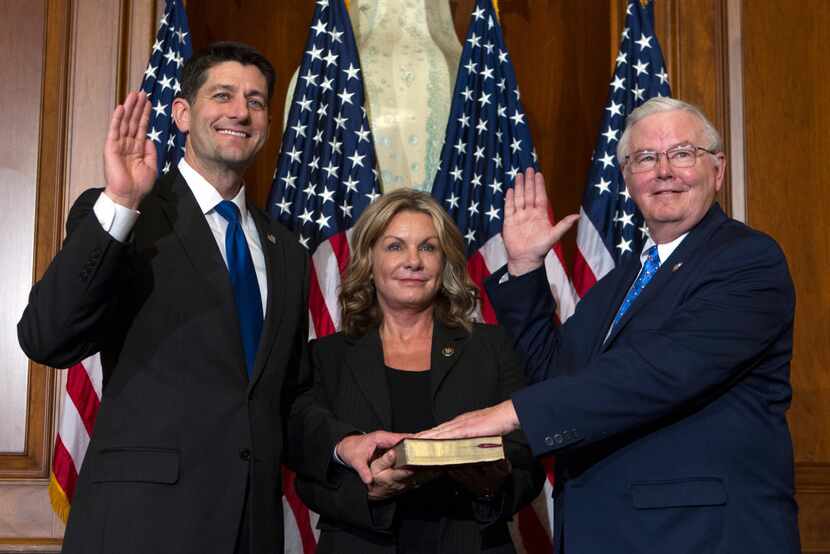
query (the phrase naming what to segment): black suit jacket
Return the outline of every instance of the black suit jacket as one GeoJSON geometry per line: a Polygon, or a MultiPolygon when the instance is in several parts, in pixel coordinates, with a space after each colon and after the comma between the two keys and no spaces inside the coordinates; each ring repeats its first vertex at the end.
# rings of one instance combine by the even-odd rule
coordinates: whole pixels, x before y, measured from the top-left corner
{"type": "Polygon", "coordinates": [[[562,327],[553,324],[554,305],[543,269],[499,284],[502,271],[494,274],[487,288],[500,320],[517,340],[517,349],[527,355],[531,386],[512,395],[521,424],[536,455],[556,451],[556,543],[566,554],[647,553],[697,554],[712,553],[796,554],[800,551],[794,495],[792,446],[786,418],[791,396],[789,365],[792,353],[794,291],[784,255],[773,239],[729,218],[715,204],[672,253],[606,339],[613,318],[641,267],[635,255],[600,280],[579,303],[575,313],[562,327]]]}
{"type": "MultiPolygon", "coordinates": [[[[431,358],[431,383],[433,416],[436,423],[444,422],[462,413],[496,404],[523,386],[525,381],[517,358],[504,331],[497,326],[475,325],[471,335],[462,329],[450,329],[435,321],[431,358]]],[[[340,333],[312,342],[312,357],[315,370],[315,389],[319,402],[330,408],[335,417],[365,432],[391,428],[392,408],[385,372],[382,345],[376,328],[362,337],[349,337],[340,333]]],[[[394,533],[395,501],[368,502],[366,487],[352,470],[333,465],[327,483],[307,478],[297,479],[297,491],[309,507],[320,514],[318,554],[333,553],[395,553],[394,533]]],[[[540,492],[545,473],[533,458],[521,432],[506,436],[506,453],[514,468],[501,494],[493,503],[478,503],[458,485],[453,492],[459,503],[468,506],[467,516],[442,521],[442,551],[456,553],[513,552],[506,523],[519,508],[528,503],[540,492]]]]}
{"type": "Polygon", "coordinates": [[[103,230],[92,210],[100,190],[90,190],[81,195],[69,213],[66,241],[41,280],[34,287],[18,328],[21,346],[33,360],[55,367],[67,367],[98,351],[102,358],[104,383],[100,409],[78,482],[64,542],[64,553],[178,553],[233,552],[248,486],[250,541],[254,552],[279,552],[283,545],[280,467],[287,421],[298,438],[311,428],[317,435],[322,455],[296,456],[306,472],[325,474],[333,442],[324,412],[312,406],[307,358],[307,257],[294,236],[252,207],[267,266],[268,298],[263,331],[251,381],[247,378],[238,321],[228,272],[209,227],[190,190],[177,170],[160,179],[138,209],[141,213],[128,243],[118,243],[103,230]]]}

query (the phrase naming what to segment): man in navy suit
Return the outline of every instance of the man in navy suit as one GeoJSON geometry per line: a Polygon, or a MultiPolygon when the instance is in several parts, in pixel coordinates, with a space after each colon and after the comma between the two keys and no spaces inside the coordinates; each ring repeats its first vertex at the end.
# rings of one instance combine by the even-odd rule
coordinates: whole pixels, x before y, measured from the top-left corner
{"type": "Polygon", "coordinates": [[[487,409],[465,414],[429,433],[434,436],[477,436],[523,429],[536,455],[556,453],[555,516],[555,549],[561,553],[796,553],[800,550],[794,489],[792,444],[785,416],[791,397],[789,378],[794,316],[794,290],[783,253],[773,239],[726,216],[714,200],[723,183],[726,163],[719,134],[696,107],[677,100],[653,97],[630,115],[617,149],[627,188],[645,218],[650,235],[640,256],[629,258],[600,280],[580,302],[573,317],[560,327],[553,322],[554,304],[544,275],[543,256],[575,221],[572,215],[553,227],[549,222],[543,177],[529,169],[506,196],[504,235],[509,264],[491,277],[487,288],[502,323],[508,327],[525,359],[532,386],[514,394],[512,399],[487,409]]]}

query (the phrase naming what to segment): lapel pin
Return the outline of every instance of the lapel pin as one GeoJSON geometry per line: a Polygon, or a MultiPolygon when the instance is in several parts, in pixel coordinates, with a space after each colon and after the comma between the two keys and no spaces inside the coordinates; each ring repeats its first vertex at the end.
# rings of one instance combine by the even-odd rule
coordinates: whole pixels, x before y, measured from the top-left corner
{"type": "Polygon", "coordinates": [[[672,272],[676,272],[677,271],[683,266],[683,262],[681,261],[682,262],[677,262],[672,268],[672,272]]]}
{"type": "Polygon", "coordinates": [[[453,346],[449,345],[444,347],[441,352],[444,357],[448,358],[453,356],[455,352],[455,348],[453,346]]]}
{"type": "Polygon", "coordinates": [[[273,244],[277,243],[276,242],[276,239],[274,235],[269,233],[266,236],[269,242],[270,242],[273,244]]]}

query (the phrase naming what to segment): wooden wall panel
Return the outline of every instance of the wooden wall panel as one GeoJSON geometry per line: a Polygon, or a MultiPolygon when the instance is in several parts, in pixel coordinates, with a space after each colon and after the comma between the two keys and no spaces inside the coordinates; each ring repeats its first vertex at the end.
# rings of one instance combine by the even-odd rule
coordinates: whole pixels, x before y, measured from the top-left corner
{"type": "Polygon", "coordinates": [[[794,6],[777,2],[743,2],[744,109],[746,132],[747,214],[750,224],[769,233],[779,241],[787,256],[797,294],[796,331],[792,368],[793,404],[789,416],[794,436],[803,548],[805,552],[830,552],[830,422],[830,273],[830,218],[826,209],[830,198],[830,164],[826,161],[830,147],[830,83],[827,79],[830,66],[825,50],[826,29],[830,26],[830,13],[822,0],[809,0],[794,6]]]}
{"type": "Polygon", "coordinates": [[[16,323],[24,307],[31,281],[34,241],[38,138],[40,115],[39,97],[27,92],[40,87],[43,72],[44,24],[45,0],[27,5],[5,2],[1,9],[9,16],[0,19],[0,35],[6,62],[0,68],[0,98],[5,99],[0,108],[7,137],[14,137],[0,153],[0,209],[4,215],[0,222],[0,233],[5,239],[0,244],[0,259],[4,260],[0,281],[0,304],[4,308],[0,313],[0,366],[4,370],[0,375],[0,396],[4,401],[0,407],[0,453],[24,453],[27,407],[28,363],[17,344],[16,323]]]}
{"type": "Polygon", "coordinates": [[[10,419],[1,425],[6,439],[14,439],[15,446],[0,456],[0,478],[40,478],[47,472],[51,405],[51,375],[38,368],[31,368],[16,343],[16,322],[25,306],[33,271],[33,262],[39,254],[40,248],[35,236],[40,214],[35,211],[35,199],[40,193],[38,175],[41,170],[38,155],[41,128],[48,128],[52,120],[41,113],[40,90],[44,77],[52,72],[42,61],[47,49],[44,19],[48,4],[45,0],[25,6],[4,6],[4,13],[12,14],[13,20],[3,20],[4,51],[10,60],[3,67],[3,118],[9,125],[8,136],[15,139],[6,142],[0,154],[0,169],[4,174],[1,195],[5,215],[0,225],[5,241],[0,249],[6,262],[0,282],[1,296],[6,313],[2,322],[3,344],[0,362],[6,378],[15,376],[19,385],[13,389],[5,388],[3,394],[14,414],[3,413],[10,419]],[[9,436],[15,427],[17,436],[9,436]]]}
{"type": "MultiPolygon", "coordinates": [[[[11,287],[16,297],[2,305],[15,307],[10,315],[17,320],[26,301],[33,276],[39,273],[55,252],[58,241],[57,228],[61,186],[59,177],[62,141],[50,139],[61,134],[68,12],[62,0],[44,0],[14,7],[5,2],[3,38],[9,41],[3,51],[8,54],[24,49],[32,59],[11,56],[3,67],[3,81],[15,83],[21,88],[12,94],[4,93],[4,121],[22,119],[22,127],[15,129],[13,124],[8,134],[15,141],[5,143],[0,154],[3,167],[34,166],[27,170],[25,185],[29,190],[31,204],[18,197],[14,203],[14,211],[6,211],[12,221],[24,216],[28,221],[20,226],[27,232],[24,237],[6,228],[3,234],[16,262],[28,264],[23,287],[11,287]]],[[[55,374],[46,368],[24,362],[22,367],[13,367],[4,357],[2,371],[28,371],[28,403],[22,408],[26,423],[25,446],[19,454],[0,456],[0,549],[10,542],[31,546],[54,543],[63,530],[50,508],[46,492],[52,439],[54,404],[57,382],[55,374]]]]}

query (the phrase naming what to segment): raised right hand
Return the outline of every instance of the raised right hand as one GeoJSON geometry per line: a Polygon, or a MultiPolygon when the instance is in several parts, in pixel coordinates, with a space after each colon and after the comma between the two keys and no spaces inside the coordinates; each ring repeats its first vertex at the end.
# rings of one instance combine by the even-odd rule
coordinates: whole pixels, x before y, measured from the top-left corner
{"type": "Polygon", "coordinates": [[[132,209],[136,209],[141,201],[152,189],[156,176],[157,155],[153,142],[146,137],[151,108],[151,104],[144,92],[130,92],[123,105],[117,106],[112,115],[104,149],[104,172],[106,184],[105,193],[115,202],[132,209]]]}
{"type": "Polygon", "coordinates": [[[505,216],[502,234],[508,258],[508,272],[512,275],[517,276],[534,270],[543,264],[545,256],[577,220],[579,216],[575,214],[569,215],[554,225],[550,221],[548,213],[548,203],[543,175],[528,167],[524,174],[520,173],[516,175],[514,187],[508,189],[505,198],[505,216]]]}

